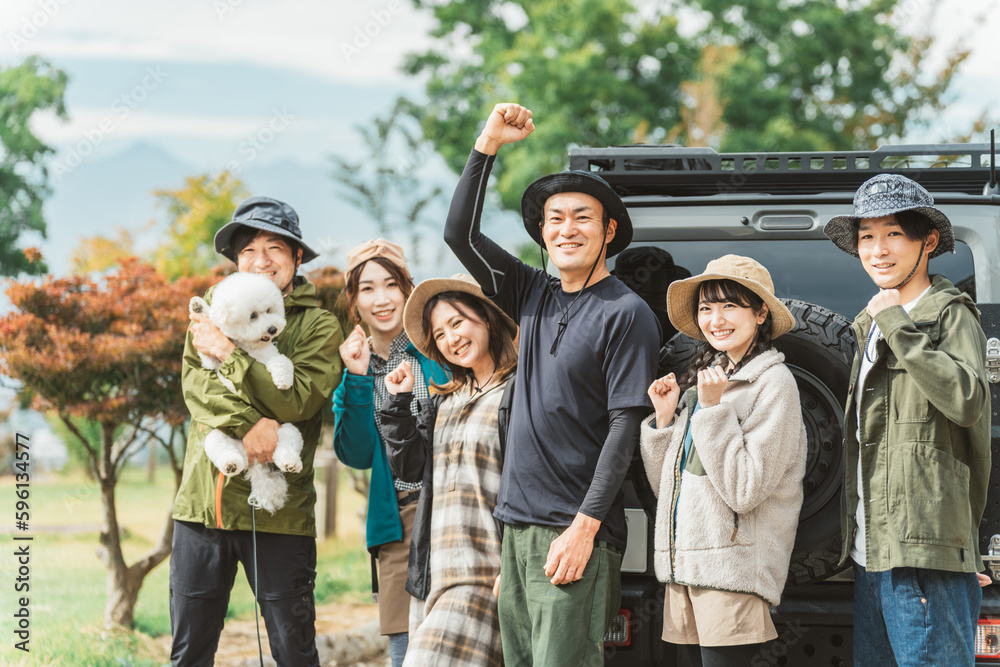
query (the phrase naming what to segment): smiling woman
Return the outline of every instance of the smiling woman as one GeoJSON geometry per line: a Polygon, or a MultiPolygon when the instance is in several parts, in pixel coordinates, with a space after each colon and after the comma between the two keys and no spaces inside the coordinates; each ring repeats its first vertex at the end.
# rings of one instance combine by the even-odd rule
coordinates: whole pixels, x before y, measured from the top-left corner
{"type": "Polygon", "coordinates": [[[377,593],[381,634],[389,636],[392,665],[398,667],[406,653],[411,597],[405,588],[410,539],[421,483],[404,482],[390,471],[384,443],[385,436],[380,411],[389,396],[382,378],[401,363],[409,363],[415,378],[413,392],[417,398],[428,398],[430,383],[448,381],[443,368],[412,344],[403,328],[404,306],[414,287],[401,247],[384,239],[374,239],[353,248],[347,255],[345,297],[347,309],[356,326],[339,350],[346,369],[344,381],[334,394],[333,410],[335,415],[334,448],[339,459],[351,468],[371,469],[366,530],[367,547],[377,565],[377,578],[373,576],[373,593],[377,593]]]}
{"type": "Polygon", "coordinates": [[[414,379],[411,365],[405,361],[384,379],[391,398],[382,407],[382,417],[392,470],[401,480],[424,481],[413,532],[407,589],[424,600],[426,617],[411,638],[404,666],[450,664],[498,666],[502,664],[497,600],[492,591],[500,573],[500,531],[493,515],[500,483],[506,426],[500,410],[508,397],[516,362],[514,338],[518,329],[512,320],[484,296],[478,284],[468,276],[456,275],[451,278],[423,281],[414,291],[405,308],[404,325],[420,351],[443,363],[451,372],[454,380],[438,388],[433,397],[420,400],[416,416],[412,413],[414,379]],[[429,569],[419,565],[429,555],[429,569]]]}
{"type": "Polygon", "coordinates": [[[686,647],[693,661],[709,666],[749,665],[764,643],[778,636],[767,607],[778,604],[787,574],[803,495],[802,486],[806,457],[806,438],[795,380],[771,341],[794,328],[795,317],[775,295],[770,273],[752,258],[728,255],[710,262],[703,274],[670,284],[667,301],[669,319],[680,332],[702,341],[699,352],[680,381],[671,373],[653,382],[648,393],[656,412],[642,424],[640,447],[647,476],[657,492],[654,562],[657,577],[665,583],[663,640],[686,647]]]}

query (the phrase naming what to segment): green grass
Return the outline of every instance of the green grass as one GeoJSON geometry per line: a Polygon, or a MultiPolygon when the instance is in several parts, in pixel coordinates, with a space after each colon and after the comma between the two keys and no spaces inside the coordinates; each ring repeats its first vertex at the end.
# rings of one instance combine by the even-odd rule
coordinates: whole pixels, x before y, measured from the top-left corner
{"type": "MultiPolygon", "coordinates": [[[[9,612],[0,623],[0,632],[9,640],[0,650],[0,665],[38,665],[152,667],[166,664],[169,660],[161,643],[149,638],[170,635],[168,596],[169,560],[156,567],[144,581],[135,610],[136,632],[108,632],[103,629],[106,571],[97,554],[101,508],[97,487],[78,472],[32,479],[30,500],[32,533],[30,575],[31,653],[26,655],[12,647],[13,619],[9,612]]],[[[338,486],[338,538],[317,541],[317,604],[341,601],[364,602],[370,600],[370,568],[355,511],[361,500],[346,481],[338,486]]],[[[144,470],[127,468],[116,492],[119,521],[126,531],[123,547],[129,565],[149,550],[157,540],[174,492],[168,471],[159,469],[154,484],[146,483],[144,470]]],[[[253,618],[253,596],[241,571],[233,590],[227,618],[253,618]]],[[[14,564],[8,557],[0,560],[0,587],[12,591],[14,564]]],[[[0,491],[13,509],[13,480],[0,479],[0,491]]],[[[4,608],[13,611],[13,594],[4,594],[4,608]]]]}

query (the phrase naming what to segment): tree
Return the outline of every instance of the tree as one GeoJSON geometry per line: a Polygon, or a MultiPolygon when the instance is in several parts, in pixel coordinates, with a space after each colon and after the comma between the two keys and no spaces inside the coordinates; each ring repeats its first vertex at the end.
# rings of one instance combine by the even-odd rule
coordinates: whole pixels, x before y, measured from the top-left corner
{"type": "Polygon", "coordinates": [[[18,381],[36,409],[53,412],[84,448],[101,495],[103,518],[99,553],[107,569],[108,595],[105,611],[106,626],[132,626],[137,595],[146,575],[170,554],[173,523],[168,512],[160,538],[152,550],[130,566],[124,559],[115,501],[115,487],[125,461],[151,437],[167,447],[178,486],[182,467],[175,444],[183,440],[188,412],[182,398],[180,383],[182,349],[188,320],[187,303],[191,295],[204,293],[208,279],[169,282],[162,274],[133,258],[122,263],[120,270],[97,282],[82,276],[11,283],[6,292],[14,310],[0,319],[0,373],[18,381]],[[97,427],[89,433],[80,420],[97,427]]]}
{"type": "MultiPolygon", "coordinates": [[[[184,187],[176,189],[154,190],[158,205],[165,207],[169,217],[168,226],[162,241],[153,252],[155,269],[172,279],[208,274],[227,262],[214,250],[214,237],[217,231],[231,220],[232,213],[238,203],[250,194],[242,182],[226,171],[214,175],[204,174],[186,178],[184,187]]],[[[134,238],[130,229],[118,229],[114,236],[98,235],[82,239],[73,252],[71,259],[72,270],[77,273],[102,272],[121,265],[121,261],[137,254],[134,238]]],[[[150,222],[144,229],[150,229],[154,223],[150,222]]]]}
{"type": "Polygon", "coordinates": [[[114,237],[100,235],[82,238],[77,246],[73,251],[70,261],[72,272],[82,274],[107,271],[112,268],[120,266],[122,262],[137,255],[132,231],[120,228],[114,237]]]}
{"type": "Polygon", "coordinates": [[[58,117],[65,119],[64,93],[67,80],[67,75],[44,60],[31,56],[18,66],[0,67],[0,275],[16,276],[22,273],[40,276],[48,271],[37,250],[33,248],[22,249],[18,244],[19,236],[26,231],[39,232],[44,238],[46,229],[42,211],[43,200],[49,193],[46,158],[55,151],[31,132],[29,121],[38,112],[52,109],[58,117]]]}
{"type": "MultiPolygon", "coordinates": [[[[899,140],[907,130],[943,109],[953,77],[969,53],[967,48],[953,48],[944,67],[938,72],[926,72],[926,58],[935,40],[929,33],[913,36],[900,33],[895,14],[913,11],[911,2],[900,10],[898,0],[849,0],[845,2],[770,0],[695,0],[686,4],[703,11],[708,23],[696,38],[702,50],[702,62],[716,57],[720,47],[728,54],[721,66],[708,66],[700,72],[702,80],[714,82],[725,132],[720,138],[721,149],[734,151],[870,149],[888,141],[899,140]]],[[[933,0],[925,10],[932,17],[938,2],[933,0]]]]}
{"type": "Polygon", "coordinates": [[[214,236],[219,229],[230,221],[237,204],[250,195],[243,183],[226,170],[216,175],[203,174],[185,179],[185,186],[175,190],[158,190],[153,193],[158,199],[158,204],[165,207],[170,218],[165,240],[156,253],[154,264],[158,270],[171,278],[206,274],[221,261],[214,249],[214,236]]]}
{"type": "Polygon", "coordinates": [[[432,32],[436,44],[427,52],[410,56],[403,67],[408,74],[426,77],[427,104],[415,108],[425,133],[453,169],[460,172],[483,120],[498,101],[516,101],[533,110],[539,124],[531,140],[505,147],[504,161],[517,169],[502,169],[495,180],[504,208],[517,209],[526,186],[535,178],[565,168],[567,147],[574,145],[601,146],[633,142],[641,135],[659,142],[678,121],[682,95],[677,85],[691,76],[696,52],[678,32],[674,15],[638,13],[630,0],[509,0],[450,0],[443,2],[414,1],[417,6],[430,8],[439,25],[432,32]]]}
{"type": "Polygon", "coordinates": [[[584,0],[576,4],[552,0],[414,0],[416,7],[428,9],[437,21],[431,49],[408,57],[403,71],[425,77],[428,102],[414,110],[425,132],[455,171],[461,170],[481,124],[497,101],[517,101],[534,110],[537,130],[530,140],[506,147],[503,162],[517,169],[502,169],[495,180],[504,207],[517,211],[522,193],[532,179],[564,168],[568,146],[674,142],[743,151],[868,148],[903,135],[908,129],[928,119],[946,103],[949,84],[969,51],[955,48],[941,72],[924,72],[931,37],[902,35],[894,18],[898,0],[680,0],[661,4],[628,0],[584,0]],[[679,34],[675,15],[700,15],[701,27],[679,34]]]}
{"type": "Polygon", "coordinates": [[[348,202],[368,215],[375,223],[379,236],[390,238],[398,234],[407,233],[410,243],[409,262],[416,266],[420,264],[420,247],[425,211],[442,193],[441,186],[434,186],[427,190],[421,187],[421,167],[433,153],[430,143],[421,138],[419,128],[411,126],[413,107],[407,100],[399,98],[387,116],[373,118],[369,124],[356,127],[367,150],[364,159],[357,161],[335,154],[330,156],[333,167],[333,177],[348,202]]]}

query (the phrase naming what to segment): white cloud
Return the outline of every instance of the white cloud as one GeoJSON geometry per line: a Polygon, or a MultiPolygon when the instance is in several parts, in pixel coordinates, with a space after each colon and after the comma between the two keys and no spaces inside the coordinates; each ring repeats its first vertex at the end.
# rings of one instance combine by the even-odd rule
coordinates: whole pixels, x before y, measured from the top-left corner
{"type": "Polygon", "coordinates": [[[413,9],[407,0],[381,0],[361,3],[344,0],[175,0],[169,3],[134,2],[127,0],[82,1],[78,0],[5,0],[0,11],[0,36],[6,44],[3,50],[18,56],[37,52],[53,58],[130,59],[195,62],[240,62],[299,70],[333,80],[360,81],[399,80],[398,67],[405,53],[424,47],[431,18],[413,9]]]}
{"type": "Polygon", "coordinates": [[[71,110],[70,120],[66,123],[51,113],[39,114],[32,118],[32,129],[48,141],[58,144],[74,141],[110,122],[114,125],[114,133],[118,138],[141,137],[150,135],[200,137],[215,139],[237,139],[256,132],[267,123],[268,118],[254,119],[240,119],[178,114],[165,114],[137,111],[122,119],[109,109],[78,108],[71,110]]]}

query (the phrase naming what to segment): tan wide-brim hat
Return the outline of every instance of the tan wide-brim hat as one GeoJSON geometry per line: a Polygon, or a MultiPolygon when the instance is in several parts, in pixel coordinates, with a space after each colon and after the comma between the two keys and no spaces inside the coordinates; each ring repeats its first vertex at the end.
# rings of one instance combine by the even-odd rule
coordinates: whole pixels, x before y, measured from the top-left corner
{"type": "Polygon", "coordinates": [[[792,330],[796,324],[795,318],[785,305],[774,294],[773,282],[767,269],[751,258],[735,255],[726,255],[708,263],[703,274],[671,283],[667,293],[667,308],[669,319],[676,329],[692,338],[706,340],[698,325],[695,310],[701,283],[711,280],[726,279],[741,284],[759,296],[767,306],[772,316],[772,338],[776,338],[792,330]]]}
{"type": "Polygon", "coordinates": [[[486,308],[491,309],[499,314],[500,318],[512,339],[517,335],[517,324],[484,294],[479,284],[469,275],[460,273],[448,278],[428,279],[417,285],[405,303],[403,318],[404,328],[408,337],[413,344],[424,356],[428,356],[427,336],[424,334],[422,321],[424,309],[428,301],[436,295],[444,292],[455,291],[467,293],[483,301],[486,308]]]}

